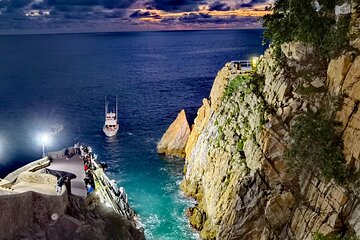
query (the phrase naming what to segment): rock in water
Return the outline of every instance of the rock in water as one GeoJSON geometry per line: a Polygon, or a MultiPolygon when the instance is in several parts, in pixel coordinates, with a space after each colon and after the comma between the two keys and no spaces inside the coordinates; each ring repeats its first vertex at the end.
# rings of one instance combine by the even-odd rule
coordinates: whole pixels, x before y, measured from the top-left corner
{"type": "Polygon", "coordinates": [[[170,156],[174,156],[184,158],[185,156],[185,147],[189,137],[190,133],[190,129],[189,124],[186,117],[185,110],[181,110],[174,122],[170,126],[165,133],[157,146],[157,150],[159,154],[164,154],[170,156]]]}

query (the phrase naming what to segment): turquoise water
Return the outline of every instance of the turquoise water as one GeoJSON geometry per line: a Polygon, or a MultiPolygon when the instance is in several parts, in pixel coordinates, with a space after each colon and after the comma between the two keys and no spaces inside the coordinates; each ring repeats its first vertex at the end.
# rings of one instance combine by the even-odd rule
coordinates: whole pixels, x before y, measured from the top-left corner
{"type": "Polygon", "coordinates": [[[127,131],[128,136],[134,138],[134,147],[138,152],[129,151],[124,159],[121,156],[122,149],[116,144],[112,142],[105,151],[114,157],[108,161],[112,167],[109,172],[110,176],[118,180],[118,186],[125,186],[133,206],[140,215],[141,220],[146,230],[146,235],[147,239],[161,239],[165,240],[178,239],[197,239],[197,233],[188,226],[188,222],[185,216],[185,208],[192,204],[192,200],[185,197],[179,189],[180,180],[182,179],[183,165],[183,160],[159,157],[153,149],[145,156],[146,149],[151,146],[155,149],[156,139],[144,139],[135,143],[136,135],[127,131]],[[129,159],[134,159],[130,163],[129,159]]]}
{"type": "Polygon", "coordinates": [[[227,62],[231,60],[247,59],[263,52],[264,48],[261,44],[261,30],[234,30],[228,31],[149,32],[143,33],[115,33],[48,35],[0,36],[0,177],[12,170],[41,156],[41,148],[36,141],[36,135],[51,123],[60,123],[64,125],[64,131],[55,138],[47,150],[58,150],[79,141],[91,145],[101,160],[106,161],[110,167],[108,171],[111,178],[116,179],[119,186],[124,186],[129,195],[130,202],[139,215],[145,227],[147,239],[154,240],[176,239],[181,240],[196,239],[198,235],[190,228],[185,215],[185,209],[193,204],[192,200],[183,196],[179,190],[179,184],[182,177],[183,159],[167,159],[156,155],[156,145],[162,135],[181,109],[185,108],[191,123],[203,98],[208,97],[216,73],[227,62]],[[113,139],[106,138],[102,132],[105,94],[117,95],[119,99],[120,133],[113,139]]]}

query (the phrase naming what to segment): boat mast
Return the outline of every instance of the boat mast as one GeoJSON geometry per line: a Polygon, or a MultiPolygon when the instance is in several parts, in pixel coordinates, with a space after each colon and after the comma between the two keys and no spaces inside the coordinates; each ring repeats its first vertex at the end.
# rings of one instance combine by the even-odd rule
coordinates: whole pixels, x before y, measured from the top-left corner
{"type": "Polygon", "coordinates": [[[116,97],[116,121],[118,118],[118,105],[117,94],[116,97]]]}
{"type": "Polygon", "coordinates": [[[106,116],[108,111],[107,98],[105,95],[105,122],[106,120],[106,116]]]}

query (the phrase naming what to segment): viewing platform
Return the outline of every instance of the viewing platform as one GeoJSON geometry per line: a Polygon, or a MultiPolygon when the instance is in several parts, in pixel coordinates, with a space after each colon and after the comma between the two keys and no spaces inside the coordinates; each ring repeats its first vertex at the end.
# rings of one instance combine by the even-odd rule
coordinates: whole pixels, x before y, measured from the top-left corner
{"type": "Polygon", "coordinates": [[[234,75],[236,73],[245,74],[253,72],[255,70],[258,63],[259,59],[258,57],[254,57],[250,60],[235,60],[230,62],[230,65],[231,71],[234,75]]]}
{"type": "Polygon", "coordinates": [[[71,194],[79,196],[86,197],[87,195],[87,190],[84,181],[83,181],[85,177],[84,164],[82,159],[80,155],[79,154],[75,154],[75,155],[69,158],[63,155],[56,155],[53,153],[51,153],[50,156],[53,156],[49,166],[46,168],[53,170],[57,170],[71,173],[76,175],[76,179],[71,179],[70,184],[71,182],[71,194]]]}
{"type": "MultiPolygon", "coordinates": [[[[21,233],[35,224],[45,226],[48,235],[56,232],[65,239],[70,239],[80,232],[95,231],[102,236],[108,234],[106,240],[112,233],[108,232],[112,227],[116,236],[124,236],[128,234],[139,236],[143,236],[144,229],[135,212],[129,205],[128,198],[123,187],[118,188],[115,180],[110,180],[105,172],[106,164],[98,162],[97,157],[92,151],[91,147],[85,145],[75,144],[75,146],[66,148],[60,151],[47,153],[43,158],[32,162],[8,174],[4,179],[0,179],[0,239],[16,239],[17,233],[21,233]],[[62,235],[65,230],[66,235],[62,235]]],[[[91,233],[86,239],[94,237],[91,233]]]]}

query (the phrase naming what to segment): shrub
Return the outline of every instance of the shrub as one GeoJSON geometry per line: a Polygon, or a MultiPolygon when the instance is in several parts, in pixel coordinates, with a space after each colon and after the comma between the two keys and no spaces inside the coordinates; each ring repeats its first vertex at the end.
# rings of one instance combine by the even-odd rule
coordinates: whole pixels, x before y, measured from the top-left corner
{"type": "Polygon", "coordinates": [[[334,121],[322,113],[318,113],[308,112],[298,117],[290,129],[290,135],[292,142],[285,155],[285,157],[292,169],[297,172],[304,169],[322,177],[327,181],[334,179],[339,183],[344,182],[346,175],[346,171],[342,149],[342,144],[335,131],[335,125],[334,121]]]}
{"type": "Polygon", "coordinates": [[[224,97],[230,97],[238,88],[244,84],[250,82],[251,77],[248,75],[238,75],[237,77],[230,81],[228,86],[227,87],[225,91],[224,97]]]}
{"type": "Polygon", "coordinates": [[[244,150],[244,144],[245,140],[244,139],[240,139],[237,144],[237,149],[239,152],[244,150]]]}
{"type": "Polygon", "coordinates": [[[258,95],[262,93],[265,84],[265,80],[263,76],[257,74],[247,75],[241,74],[239,75],[229,82],[229,84],[226,89],[224,95],[224,97],[229,97],[235,92],[242,86],[243,87],[242,92],[245,94],[249,94],[253,92],[258,95]]]}
{"type": "Polygon", "coordinates": [[[297,93],[301,95],[309,95],[321,92],[324,92],[325,90],[325,88],[324,87],[318,88],[316,88],[310,85],[307,87],[303,87],[305,86],[301,85],[294,91],[297,93]]]}
{"type": "Polygon", "coordinates": [[[323,40],[319,48],[320,54],[329,58],[334,58],[338,56],[340,52],[348,46],[350,36],[349,35],[350,20],[351,20],[349,16],[345,17],[343,17],[335,24],[330,27],[323,40]]]}
{"type": "Polygon", "coordinates": [[[342,237],[340,235],[336,235],[324,236],[324,235],[319,233],[315,233],[313,239],[314,240],[360,240],[360,238],[359,238],[354,235],[342,237]]]}

